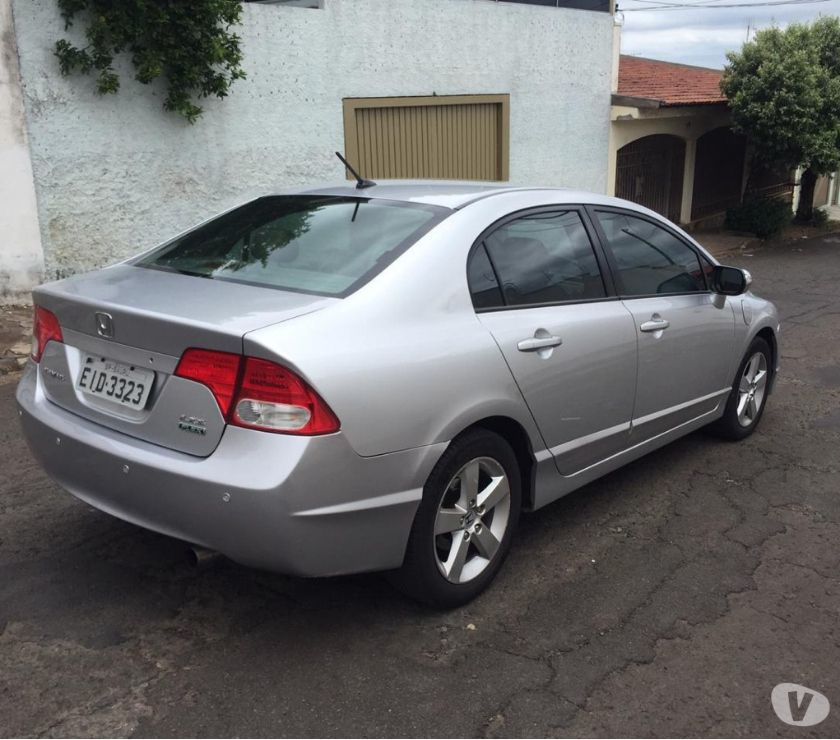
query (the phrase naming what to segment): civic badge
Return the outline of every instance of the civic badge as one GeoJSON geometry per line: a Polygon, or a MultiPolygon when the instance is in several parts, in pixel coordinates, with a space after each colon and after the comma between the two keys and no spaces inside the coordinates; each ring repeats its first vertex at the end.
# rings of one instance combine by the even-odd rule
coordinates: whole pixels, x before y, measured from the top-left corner
{"type": "Polygon", "coordinates": [[[110,339],[114,338],[114,332],[113,319],[110,314],[102,312],[97,312],[95,315],[98,336],[110,339]]]}

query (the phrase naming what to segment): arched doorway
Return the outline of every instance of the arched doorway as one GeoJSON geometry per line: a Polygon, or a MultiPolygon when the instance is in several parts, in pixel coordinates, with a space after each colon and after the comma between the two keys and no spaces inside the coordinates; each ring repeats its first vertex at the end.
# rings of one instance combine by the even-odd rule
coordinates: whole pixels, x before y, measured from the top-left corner
{"type": "Polygon", "coordinates": [[[681,204],[685,153],[685,141],[677,136],[662,134],[657,134],[644,137],[630,143],[618,150],[616,158],[616,196],[632,201],[656,211],[673,221],[679,221],[681,204]]]}
{"type": "Polygon", "coordinates": [[[705,133],[697,139],[692,209],[691,216],[693,221],[725,212],[728,208],[739,204],[741,200],[744,172],[745,138],[733,132],[727,127],[721,127],[705,133]]]}

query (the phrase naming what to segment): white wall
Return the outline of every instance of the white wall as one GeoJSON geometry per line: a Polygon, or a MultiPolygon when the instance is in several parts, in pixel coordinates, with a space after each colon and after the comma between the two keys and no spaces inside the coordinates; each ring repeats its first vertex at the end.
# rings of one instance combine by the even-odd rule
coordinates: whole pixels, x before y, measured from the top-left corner
{"type": "Polygon", "coordinates": [[[0,304],[27,300],[29,290],[40,281],[43,269],[43,260],[32,171],[27,141],[11,4],[8,0],[0,0],[0,304]]]}
{"type": "Polygon", "coordinates": [[[150,246],[227,206],[274,188],[343,178],[344,173],[332,152],[343,149],[342,97],[483,93],[511,93],[511,181],[526,183],[577,186],[604,193],[607,185],[612,28],[611,14],[478,0],[325,0],[323,10],[246,3],[241,30],[248,80],[236,82],[227,100],[205,102],[205,115],[194,127],[161,110],[163,88],[136,84],[127,65],[122,67],[122,90],[117,96],[97,97],[90,77],[61,78],[51,49],[64,32],[54,0],[13,0],[43,243],[50,278],[99,265],[150,246]]]}

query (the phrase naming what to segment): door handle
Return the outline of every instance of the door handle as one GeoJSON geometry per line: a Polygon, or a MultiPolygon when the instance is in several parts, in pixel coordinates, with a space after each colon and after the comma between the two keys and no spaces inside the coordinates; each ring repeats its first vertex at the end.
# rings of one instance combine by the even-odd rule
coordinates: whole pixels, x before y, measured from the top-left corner
{"type": "Polygon", "coordinates": [[[532,352],[555,347],[562,344],[562,338],[555,336],[545,336],[543,337],[533,337],[519,341],[517,345],[518,350],[522,352],[532,352]]]}
{"type": "Polygon", "coordinates": [[[654,332],[666,329],[670,326],[670,321],[660,318],[652,318],[652,319],[641,324],[639,328],[643,332],[654,332]]]}

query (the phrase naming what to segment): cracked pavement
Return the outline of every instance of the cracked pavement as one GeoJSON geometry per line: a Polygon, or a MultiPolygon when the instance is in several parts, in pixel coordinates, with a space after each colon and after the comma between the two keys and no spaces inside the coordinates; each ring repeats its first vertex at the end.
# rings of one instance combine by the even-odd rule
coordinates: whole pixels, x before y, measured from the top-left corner
{"type": "Polygon", "coordinates": [[[3,736],[669,736],[837,737],[840,732],[840,327],[840,235],[829,235],[729,259],[753,271],[755,291],[776,301],[782,315],[782,371],[758,431],[745,442],[728,444],[697,432],[523,519],[515,546],[495,585],[471,605],[445,614],[424,609],[398,595],[377,574],[325,580],[300,580],[248,570],[225,560],[200,571],[187,566],[183,544],[112,519],[60,491],[39,469],[22,442],[14,409],[12,376],[0,379],[0,438],[4,457],[0,482],[0,730],[3,736]],[[800,683],[824,693],[835,706],[826,721],[812,728],[792,728],[778,721],[770,705],[770,690],[780,682],[800,683]]]}

